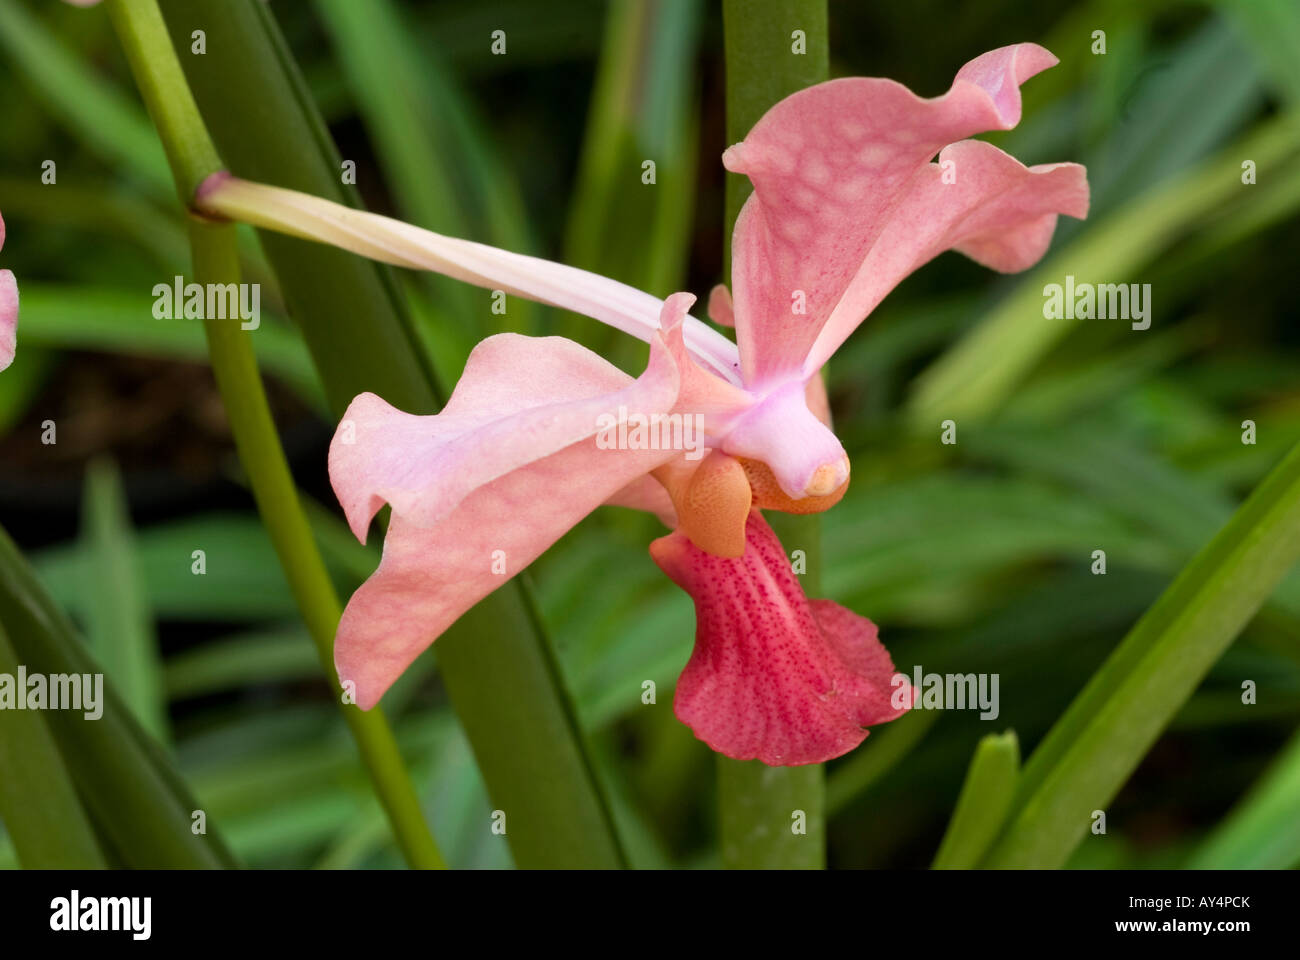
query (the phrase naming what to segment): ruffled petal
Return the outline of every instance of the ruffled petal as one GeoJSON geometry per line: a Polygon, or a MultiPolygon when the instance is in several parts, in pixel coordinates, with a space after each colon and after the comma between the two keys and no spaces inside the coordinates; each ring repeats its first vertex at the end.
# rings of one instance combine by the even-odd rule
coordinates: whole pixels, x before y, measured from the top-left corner
{"type": "Polygon", "coordinates": [[[564,337],[536,338],[504,333],[477,344],[451,397],[440,414],[420,417],[399,411],[372,393],[357,396],[344,414],[330,448],[329,467],[334,489],[355,535],[364,542],[369,522],[385,502],[415,526],[433,526],[449,514],[469,492],[519,467],[559,451],[598,432],[598,418],[605,413],[616,414],[621,404],[631,410],[666,410],[678,394],[674,362],[663,347],[657,351],[646,380],[635,381],[602,358],[564,337]]]}
{"type": "Polygon", "coordinates": [[[674,713],[713,749],[739,760],[758,759],[769,765],[796,765],[828,761],[856,747],[867,735],[866,727],[895,719],[912,706],[912,689],[897,673],[871,622],[828,600],[808,601],[775,534],[756,510],[747,522],[747,548],[739,560],[710,556],[677,532],[655,541],[650,548],[656,563],[696,601],[697,628],[695,649],[677,685],[674,713]]]}
{"type": "Polygon", "coordinates": [[[520,571],[588,513],[679,452],[661,449],[608,449],[601,441],[601,416],[617,416],[621,406],[632,412],[667,413],[677,400],[681,380],[672,354],[661,336],[653,339],[648,369],[635,381],[579,346],[558,338],[532,339],[507,335],[484,342],[476,351],[443,414],[418,418],[397,411],[370,394],[354,400],[331,445],[330,476],[354,532],[361,538],[378,507],[388,501],[394,508],[379,568],[351,597],[339,627],[334,654],[341,682],[353,684],[358,705],[368,710],[409,664],[469,608],[520,571]]]}
{"type": "Polygon", "coordinates": [[[869,313],[906,276],[942,252],[953,249],[998,272],[1018,272],[1036,263],[1049,248],[1059,212],[1081,219],[1088,214],[1089,194],[1085,167],[1069,162],[1028,167],[987,142],[968,140],[945,147],[936,163],[924,165],[916,172],[885,227],[820,332],[806,360],[803,372],[806,376],[819,369],[869,313]],[[956,180],[944,182],[946,169],[956,180]]]}
{"type": "Polygon", "coordinates": [[[744,382],[751,387],[786,379],[797,373],[822,328],[881,235],[917,170],[945,146],[983,131],[1012,128],[1020,119],[1020,83],[1058,61],[1044,48],[1028,42],[991,51],[963,66],[946,95],[923,100],[896,82],[880,78],[852,78],[826,82],[791,95],[771,108],[742,142],[731,147],[722,159],[729,170],[749,176],[756,188],[738,218],[733,239],[733,290],[736,324],[744,382]]]}

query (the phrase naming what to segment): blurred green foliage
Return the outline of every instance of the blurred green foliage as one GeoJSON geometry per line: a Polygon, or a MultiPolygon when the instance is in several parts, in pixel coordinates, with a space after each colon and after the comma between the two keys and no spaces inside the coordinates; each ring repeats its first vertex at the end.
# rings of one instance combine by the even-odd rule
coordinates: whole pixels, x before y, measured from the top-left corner
{"type": "MultiPolygon", "coordinates": [[[[889,75],[927,96],[943,92],[958,66],[987,49],[1032,38],[1058,54],[1062,64],[1027,84],[1021,128],[989,138],[1027,163],[1079,160],[1089,164],[1095,206],[1086,223],[1063,222],[1045,264],[1023,276],[999,277],[949,254],[903,281],[834,360],[830,386],[838,431],[854,462],[852,488],[824,525],[824,593],[877,621],[900,671],[999,673],[1002,714],[990,724],[971,712],[919,713],[882,729],[827,771],[830,866],[924,867],[934,861],[980,739],[1014,729],[1026,757],[1127,631],[1300,434],[1300,339],[1293,279],[1300,199],[1300,6],[1283,0],[1025,2],[862,4],[831,1],[831,75],[889,75]],[[1069,271],[1083,280],[1152,283],[1155,308],[1149,331],[1106,320],[1054,325],[1040,318],[1041,287],[1069,271]],[[958,445],[938,445],[939,420],[958,417],[958,445]],[[1257,183],[1240,182],[1244,160],[1257,163],[1257,183]],[[1246,419],[1257,423],[1257,443],[1240,442],[1246,419]],[[1096,549],[1106,551],[1106,575],[1091,573],[1096,549]],[[1093,54],[1094,30],[1106,31],[1106,54],[1093,54]]],[[[19,360],[0,380],[0,521],[21,543],[56,602],[78,623],[130,712],[169,739],[169,755],[240,860],[252,866],[382,866],[400,863],[334,706],[230,451],[197,328],[153,320],[135,304],[188,263],[158,146],[101,14],[24,0],[0,0],[0,204],[9,232],[2,258],[23,289],[19,360]],[[150,388],[179,368],[190,386],[183,396],[150,388]],[[184,438],[210,430],[218,454],[198,457],[184,438]],[[59,420],[59,444],[39,443],[46,418],[59,420]],[[190,575],[191,550],[206,549],[207,575],[190,575]],[[41,184],[41,163],[56,160],[58,186],[41,184]]],[[[274,12],[369,206],[446,232],[599,268],[660,295],[683,288],[703,296],[722,276],[724,110],[721,23],[717,6],[563,1],[399,2],[400,22],[351,17],[348,3],[278,4],[274,12]],[[641,159],[660,159],[658,193],[640,184],[641,159]],[[491,30],[507,30],[509,55],[489,54],[491,30]],[[385,75],[385,52],[400,42],[407,53],[385,75]]],[[[655,521],[611,508],[581,524],[533,567],[539,600],[634,865],[712,866],[718,862],[711,755],[670,713],[671,690],[693,643],[691,603],[648,560],[655,521]],[[641,704],[642,681],[657,682],[657,705],[641,704]]],[[[1107,811],[1108,834],[1086,836],[1070,863],[1090,867],[1300,865],[1294,813],[1300,800],[1300,579],[1293,573],[1218,663],[1107,811]],[[1244,680],[1257,684],[1257,703],[1242,705],[1244,680]]],[[[487,793],[436,673],[434,652],[385,699],[447,860],[460,868],[510,865],[504,839],[491,834],[487,793]]],[[[331,425],[302,339],[273,295],[274,313],[254,337],[300,485],[317,500],[316,534],[344,597],[374,568],[376,550],[356,545],[334,510],[323,467],[331,425]]],[[[541,308],[495,318],[475,293],[420,278],[403,289],[439,375],[453,379],[477,338],[502,329],[574,335],[635,370],[642,348],[541,308]]],[[[268,273],[250,234],[246,268],[268,273]]],[[[980,805],[998,797],[964,803],[977,842],[980,805]]]]}

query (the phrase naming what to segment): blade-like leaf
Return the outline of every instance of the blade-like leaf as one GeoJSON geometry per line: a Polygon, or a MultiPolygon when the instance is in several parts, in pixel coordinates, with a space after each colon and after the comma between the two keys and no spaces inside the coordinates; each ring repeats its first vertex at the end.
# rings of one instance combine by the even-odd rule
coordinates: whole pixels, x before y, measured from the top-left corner
{"type": "Polygon", "coordinates": [[[83,503],[83,535],[92,561],[85,584],[87,597],[86,630],[88,645],[133,714],[149,734],[164,744],[169,735],[157,641],[137,566],[129,510],[118,469],[112,461],[96,461],[87,470],[83,503]]]}
{"type": "Polygon", "coordinates": [[[1300,764],[1300,735],[1295,735],[1260,780],[1214,829],[1186,865],[1196,869],[1290,869],[1300,865],[1300,764]]]}
{"type": "Polygon", "coordinates": [[[1020,760],[1019,746],[1014,730],[1000,735],[989,735],[981,739],[976,749],[950,822],[933,864],[933,869],[967,869],[976,865],[1001,828],[1014,795],[1020,760]]]}
{"type": "MultiPolygon", "coordinates": [[[[16,703],[9,703],[0,715],[0,820],[14,845],[21,865],[29,869],[92,869],[106,866],[92,827],[80,803],[73,780],[44,718],[44,711],[15,709],[16,703]]],[[[16,685],[20,661],[0,622],[0,683],[16,685]]],[[[10,693],[25,700],[28,690],[14,688],[10,693]]]]}
{"type": "MultiPolygon", "coordinates": [[[[102,716],[91,722],[75,711],[49,711],[46,719],[99,834],[115,857],[128,866],[156,868],[207,868],[236,866],[209,817],[204,834],[192,833],[193,815],[201,809],[161,748],[142,731],[109,682],[103,684],[102,716]]],[[[5,624],[19,660],[32,672],[48,674],[98,674],[102,672],[81,646],[66,618],[53,605],[12,540],[0,530],[0,621],[5,624]]]]}
{"type": "Polygon", "coordinates": [[[1035,751],[1024,769],[1009,825],[987,858],[987,867],[1061,867],[1087,831],[1094,811],[1106,807],[1217,659],[1257,611],[1300,556],[1300,449],[1298,445],[1263,481],[1212,541],[1202,549],[1120,644],[1035,751]]]}

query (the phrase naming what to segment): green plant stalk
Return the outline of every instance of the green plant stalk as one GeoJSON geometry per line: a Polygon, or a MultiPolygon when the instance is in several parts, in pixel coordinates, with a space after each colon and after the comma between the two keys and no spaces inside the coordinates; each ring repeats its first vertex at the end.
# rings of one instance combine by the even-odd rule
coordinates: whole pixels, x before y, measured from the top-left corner
{"type": "MultiPolygon", "coordinates": [[[[204,318],[212,368],[257,505],[336,698],[355,739],[375,789],[388,814],[394,833],[410,866],[425,869],[446,868],[423,816],[418,798],[389,725],[380,709],[363,712],[345,701],[333,665],[333,641],[341,614],[339,600],[313,537],[276,431],[250,341],[238,320],[204,318]]],[[[193,216],[190,231],[195,281],[201,284],[239,283],[238,253],[234,225],[213,223],[193,216]]]]}
{"type": "Polygon", "coordinates": [[[990,867],[1054,868],[1063,865],[1092,823],[1092,812],[1106,807],[1201,680],[1300,557],[1300,448],[1298,444],[1268,475],[1209,544],[1204,547],[1133,628],[1035,750],[1022,774],[1008,825],[983,864],[990,867]]]}
{"type": "MultiPolygon", "coordinates": [[[[439,673],[469,739],[495,807],[508,814],[508,839],[515,864],[522,868],[611,868],[625,865],[621,842],[552,646],[540,624],[525,572],[488,596],[438,640],[435,650],[439,673]]],[[[184,44],[195,27],[207,30],[208,53],[184,59],[186,72],[224,158],[234,173],[355,206],[360,203],[355,188],[340,183],[340,159],[267,4],[258,0],[165,0],[164,7],[176,45],[184,44]]],[[[299,322],[333,410],[339,415],[356,395],[370,390],[407,413],[434,414],[444,396],[389,268],[344,251],[263,230],[258,235],[273,264],[291,313],[299,322]]]]}
{"type": "MultiPolygon", "coordinates": [[[[378,795],[390,819],[399,846],[411,867],[445,869],[390,727],[381,711],[363,712],[344,702],[333,666],[333,638],[342,611],[302,509],[269,409],[251,343],[237,322],[205,318],[212,367],[258,507],[295,598],[378,795]]],[[[164,145],[180,197],[187,210],[197,187],[222,166],[174,52],[169,34],[156,0],[109,0],[109,12],[137,82],[164,145]]],[[[238,283],[241,275],[235,226],[191,218],[190,237],[196,278],[199,283],[238,283]]]]}
{"type": "Polygon", "coordinates": [[[204,125],[172,46],[166,25],[156,0],[109,0],[108,9],[113,25],[154,125],[160,134],[181,202],[187,209],[195,192],[204,179],[221,168],[221,161],[204,125]]]}
{"type": "MultiPolygon", "coordinates": [[[[829,78],[829,43],[826,0],[723,0],[726,69],[727,143],[738,143],[770,106],[795,91],[829,78]],[[804,31],[806,53],[793,53],[793,31],[804,31]]],[[[825,768],[820,764],[797,767],[768,767],[756,761],[740,762],[719,755],[717,765],[723,865],[732,868],[825,868],[825,768]],[[796,810],[804,814],[805,835],[794,832],[796,810]]],[[[797,517],[773,514],[769,518],[786,548],[804,550],[809,572],[802,578],[806,593],[816,594],[820,579],[820,518],[815,515],[797,517]]],[[[735,219],[753,187],[746,177],[728,173],[726,178],[725,273],[730,276],[730,240],[735,219]]]]}
{"type": "MultiPolygon", "coordinates": [[[[0,815],[24,869],[102,869],[107,865],[63,757],[41,711],[7,710],[0,718],[0,815]]],[[[15,676],[21,661],[0,623],[0,673],[15,676]]],[[[26,696],[26,690],[20,690],[18,696],[26,696]]]]}

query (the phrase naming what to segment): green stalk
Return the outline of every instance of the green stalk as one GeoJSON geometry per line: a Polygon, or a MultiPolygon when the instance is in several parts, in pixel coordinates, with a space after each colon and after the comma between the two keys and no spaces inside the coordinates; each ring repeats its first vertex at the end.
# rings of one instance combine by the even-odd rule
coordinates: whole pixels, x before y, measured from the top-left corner
{"type": "MultiPolygon", "coordinates": [[[[826,0],[723,0],[726,67],[727,143],[738,143],[768,108],[795,91],[829,78],[829,43],[826,0]],[[793,31],[803,30],[807,52],[793,53],[793,31]]],[[[717,764],[723,864],[731,868],[823,868],[826,864],[824,766],[768,767],[756,761],[742,763],[719,755],[717,764]],[[802,811],[806,834],[795,833],[797,811],[802,811]]],[[[804,590],[815,595],[820,582],[820,519],[817,515],[791,516],[774,514],[769,518],[787,550],[802,549],[808,559],[804,590]]],[[[725,272],[730,276],[730,238],[736,217],[753,187],[746,177],[728,173],[726,180],[725,272]]]]}
{"type": "MultiPolygon", "coordinates": [[[[381,709],[364,712],[345,704],[333,664],[333,641],[342,610],[311,531],[275,429],[250,340],[236,320],[204,318],[212,367],[235,438],[240,460],[247,473],[257,505],[334,694],[357,743],[367,769],[409,865],[423,869],[445,869],[445,865],[423,817],[418,798],[392,732],[381,709]]],[[[195,217],[190,230],[195,280],[201,284],[238,284],[240,275],[234,224],[213,224],[195,217]]]]}
{"type": "MultiPolygon", "coordinates": [[[[213,370],[258,507],[301,614],[315,643],[324,668],[405,857],[412,867],[438,869],[446,867],[423,817],[418,798],[390,727],[381,711],[363,712],[344,703],[333,665],[333,638],[342,611],[303,511],[269,409],[250,340],[236,321],[207,318],[205,324],[213,370]]],[[[110,0],[109,10],[132,70],[163,142],[181,198],[187,207],[199,183],[222,166],[180,68],[156,0],[110,0]]],[[[235,226],[196,219],[191,220],[190,235],[196,281],[202,283],[239,284],[240,272],[235,226]]]]}
{"type": "Polygon", "coordinates": [[[204,179],[221,168],[221,161],[204,125],[171,44],[165,22],[155,0],[109,0],[108,11],[154,125],[159,132],[182,204],[188,207],[195,192],[204,179]]]}
{"type": "MultiPolygon", "coordinates": [[[[525,572],[483,600],[439,639],[434,650],[440,676],[469,739],[495,807],[508,814],[508,842],[516,865],[522,868],[611,868],[626,864],[611,812],[552,645],[539,621],[525,572]]],[[[186,58],[184,67],[229,169],[246,179],[275,184],[354,206],[361,204],[355,188],[340,183],[340,158],[268,5],[260,0],[164,0],[169,25],[178,46],[199,26],[207,31],[208,55],[186,58]]],[[[309,348],[333,410],[339,415],[359,392],[374,392],[410,413],[435,413],[444,396],[389,268],[341,250],[263,230],[259,236],[309,348]]]]}

